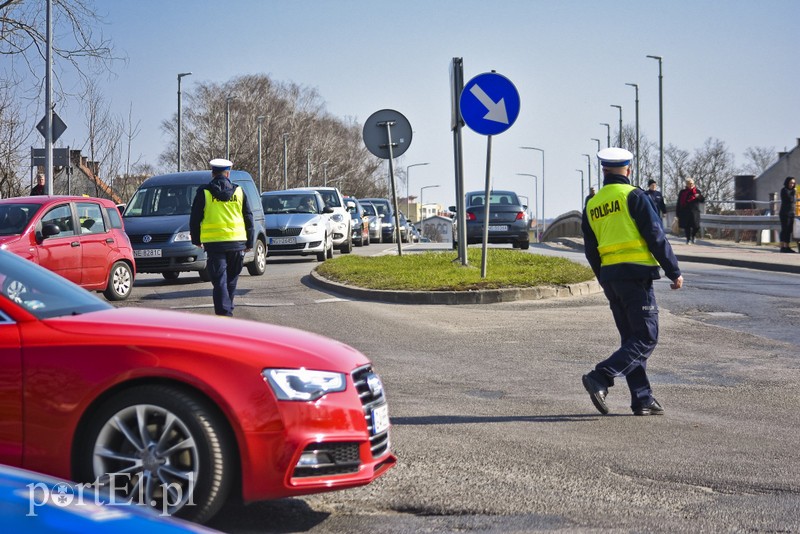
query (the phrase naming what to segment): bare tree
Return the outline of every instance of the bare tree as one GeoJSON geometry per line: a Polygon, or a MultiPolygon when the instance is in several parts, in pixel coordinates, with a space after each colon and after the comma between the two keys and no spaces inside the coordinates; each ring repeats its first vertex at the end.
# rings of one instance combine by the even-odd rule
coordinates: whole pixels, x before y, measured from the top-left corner
{"type": "Polygon", "coordinates": [[[0,196],[8,197],[21,195],[30,185],[23,181],[21,171],[25,154],[25,147],[31,135],[28,125],[28,118],[16,103],[13,87],[4,82],[0,87],[0,196]]]}
{"type": "MultiPolygon", "coordinates": [[[[286,165],[288,187],[305,186],[310,181],[313,186],[323,185],[326,175],[329,185],[335,184],[352,194],[367,193],[377,190],[373,174],[379,167],[379,161],[367,152],[361,139],[361,127],[352,119],[341,120],[327,113],[322,99],[317,91],[294,84],[275,82],[265,75],[251,75],[236,78],[224,84],[201,84],[185,94],[185,107],[182,113],[182,159],[186,168],[206,169],[209,159],[225,155],[226,112],[230,109],[230,158],[237,168],[248,171],[255,178],[258,174],[258,116],[266,117],[262,125],[262,176],[265,190],[283,189],[284,185],[284,134],[288,134],[286,165]]],[[[177,162],[177,113],[171,118],[162,122],[162,129],[174,138],[160,158],[161,164],[171,166],[177,162]]]]}
{"type": "MultiPolygon", "coordinates": [[[[82,147],[82,151],[88,151],[87,156],[93,168],[94,173],[97,178],[110,184],[114,177],[120,174],[122,163],[122,156],[124,128],[122,121],[111,113],[109,105],[92,83],[87,88],[84,99],[85,119],[85,125],[87,132],[86,146],[82,147]]],[[[95,190],[95,196],[107,196],[97,183],[95,190]]]]}
{"type": "Polygon", "coordinates": [[[701,149],[696,149],[688,165],[689,175],[694,179],[697,186],[703,193],[706,199],[706,211],[711,212],[718,212],[721,208],[721,202],[732,200],[734,187],[733,180],[734,170],[734,158],[723,141],[718,139],[708,138],[701,149]]]}
{"type": "Polygon", "coordinates": [[[750,147],[745,150],[744,156],[746,161],[744,165],[738,172],[738,174],[758,176],[768,169],[778,159],[775,147],[750,147]]]}

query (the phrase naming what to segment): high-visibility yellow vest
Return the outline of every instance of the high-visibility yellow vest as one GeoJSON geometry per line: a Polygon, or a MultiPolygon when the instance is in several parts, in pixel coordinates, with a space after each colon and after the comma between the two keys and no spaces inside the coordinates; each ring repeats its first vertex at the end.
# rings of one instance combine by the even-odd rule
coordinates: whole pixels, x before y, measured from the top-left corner
{"type": "Polygon", "coordinates": [[[247,241],[246,230],[242,210],[244,199],[242,188],[237,187],[231,199],[227,201],[217,200],[208,190],[204,190],[205,202],[204,216],[200,224],[200,239],[202,243],[235,241],[247,241]]]}
{"type": "Polygon", "coordinates": [[[623,263],[632,263],[651,266],[657,266],[658,262],[650,252],[646,242],[642,237],[628,210],[628,197],[634,187],[628,184],[609,184],[602,187],[598,193],[588,202],[586,208],[589,224],[597,239],[598,245],[598,250],[601,260],[601,266],[605,266],[623,263]]]}

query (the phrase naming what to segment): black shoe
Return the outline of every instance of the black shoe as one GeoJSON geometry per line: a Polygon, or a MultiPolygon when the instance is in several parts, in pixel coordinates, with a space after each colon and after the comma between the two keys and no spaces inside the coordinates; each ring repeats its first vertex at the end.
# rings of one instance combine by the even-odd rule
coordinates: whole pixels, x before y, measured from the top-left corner
{"type": "Polygon", "coordinates": [[[652,402],[648,404],[632,407],[633,414],[638,416],[659,415],[664,415],[664,409],[658,402],[654,397],[652,402]]]}
{"type": "Polygon", "coordinates": [[[582,376],[582,382],[586,390],[589,394],[592,402],[598,411],[603,414],[609,414],[609,409],[605,401],[605,398],[608,393],[608,389],[603,385],[588,374],[582,376]]]}

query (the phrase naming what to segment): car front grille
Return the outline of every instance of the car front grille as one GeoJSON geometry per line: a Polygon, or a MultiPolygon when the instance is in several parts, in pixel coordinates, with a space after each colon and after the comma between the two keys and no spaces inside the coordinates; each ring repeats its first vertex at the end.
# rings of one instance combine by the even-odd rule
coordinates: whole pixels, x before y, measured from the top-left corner
{"type": "Polygon", "coordinates": [[[172,237],[173,233],[165,233],[157,234],[150,234],[128,235],[128,236],[132,245],[151,245],[156,244],[165,243],[169,242],[172,237]],[[144,243],[143,238],[145,235],[149,235],[151,239],[146,243],[144,243]]]}
{"type": "Polygon", "coordinates": [[[376,407],[386,403],[386,398],[383,389],[377,394],[373,394],[368,384],[367,380],[369,376],[375,374],[371,365],[368,365],[354,370],[352,376],[355,386],[357,392],[361,401],[370,437],[371,450],[373,458],[377,458],[385,454],[389,449],[389,433],[388,429],[381,433],[373,435],[372,410],[376,407]]]}
{"type": "Polygon", "coordinates": [[[269,251],[273,252],[286,251],[301,251],[305,249],[306,245],[305,243],[299,243],[295,244],[280,244],[282,245],[270,244],[269,247],[269,251]]]}
{"type": "Polygon", "coordinates": [[[360,465],[359,442],[329,442],[327,443],[313,443],[304,448],[303,455],[307,454],[318,460],[312,465],[297,465],[294,470],[293,477],[301,478],[347,474],[358,472],[360,465]]]}
{"type": "Polygon", "coordinates": [[[266,233],[268,237],[278,237],[295,236],[299,236],[303,228],[298,227],[282,228],[267,228],[266,233]]]}

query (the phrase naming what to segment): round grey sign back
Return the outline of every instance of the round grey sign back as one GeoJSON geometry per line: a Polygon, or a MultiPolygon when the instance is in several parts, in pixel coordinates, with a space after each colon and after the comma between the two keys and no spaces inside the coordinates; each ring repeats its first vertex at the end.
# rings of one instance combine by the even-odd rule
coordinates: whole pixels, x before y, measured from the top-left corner
{"type": "Polygon", "coordinates": [[[390,125],[392,145],[392,156],[396,158],[404,153],[410,145],[412,137],[412,130],[409,121],[399,112],[389,109],[385,109],[373,113],[364,124],[363,137],[366,148],[377,157],[384,159],[390,159],[387,123],[390,125]]]}

